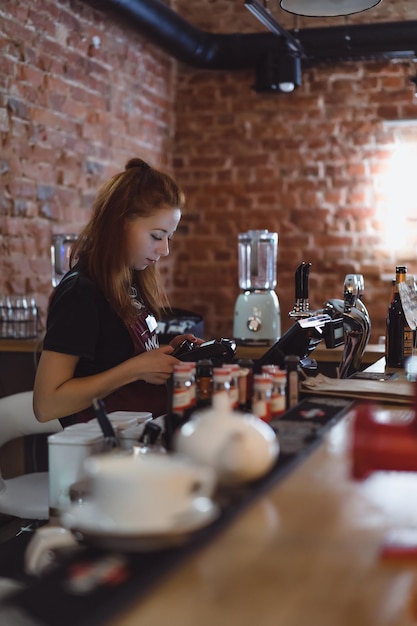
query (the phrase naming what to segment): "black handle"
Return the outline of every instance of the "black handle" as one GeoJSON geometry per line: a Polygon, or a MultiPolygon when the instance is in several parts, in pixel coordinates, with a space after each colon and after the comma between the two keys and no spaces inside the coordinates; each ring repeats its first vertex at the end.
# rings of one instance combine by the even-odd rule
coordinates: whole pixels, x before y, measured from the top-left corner
{"type": "Polygon", "coordinates": [[[113,447],[117,447],[117,440],[115,432],[107,414],[103,400],[95,398],[93,400],[93,406],[95,414],[100,426],[104,436],[109,442],[113,447]]]}
{"type": "Polygon", "coordinates": [[[309,296],[309,274],[312,263],[308,262],[310,263],[304,264],[304,266],[302,271],[303,273],[302,284],[302,288],[303,292],[302,299],[307,300],[308,300],[309,296]]]}
{"type": "Polygon", "coordinates": [[[303,269],[305,265],[305,262],[302,262],[297,268],[295,272],[295,299],[300,301],[303,297],[303,269]]]}

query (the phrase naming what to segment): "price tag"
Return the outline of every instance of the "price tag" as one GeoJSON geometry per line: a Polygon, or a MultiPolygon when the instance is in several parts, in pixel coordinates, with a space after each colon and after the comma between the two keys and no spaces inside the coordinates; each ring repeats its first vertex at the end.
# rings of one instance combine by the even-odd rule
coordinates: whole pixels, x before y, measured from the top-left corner
{"type": "Polygon", "coordinates": [[[401,301],[407,322],[411,329],[415,330],[417,326],[417,293],[416,284],[414,278],[409,278],[405,281],[399,283],[398,287],[401,301]]]}

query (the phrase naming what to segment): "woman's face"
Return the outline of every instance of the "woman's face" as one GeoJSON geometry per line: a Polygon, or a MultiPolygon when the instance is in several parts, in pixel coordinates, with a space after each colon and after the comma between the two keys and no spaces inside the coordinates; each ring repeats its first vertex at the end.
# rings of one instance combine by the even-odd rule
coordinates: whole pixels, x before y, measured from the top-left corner
{"type": "Polygon", "coordinates": [[[164,207],[156,211],[153,215],[146,217],[138,217],[127,223],[127,240],[128,254],[131,269],[138,270],[143,270],[147,267],[155,264],[161,256],[167,256],[169,253],[169,242],[177,227],[181,217],[181,212],[179,208],[164,207]]]}

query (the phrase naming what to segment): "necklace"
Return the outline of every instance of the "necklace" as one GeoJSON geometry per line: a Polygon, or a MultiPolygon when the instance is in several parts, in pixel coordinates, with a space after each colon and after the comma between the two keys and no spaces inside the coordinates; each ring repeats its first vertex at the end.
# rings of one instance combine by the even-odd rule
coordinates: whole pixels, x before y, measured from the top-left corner
{"type": "Polygon", "coordinates": [[[134,303],[135,306],[140,310],[146,307],[144,304],[138,296],[138,294],[137,289],[133,286],[131,284],[130,288],[130,292],[129,294],[134,303]]]}

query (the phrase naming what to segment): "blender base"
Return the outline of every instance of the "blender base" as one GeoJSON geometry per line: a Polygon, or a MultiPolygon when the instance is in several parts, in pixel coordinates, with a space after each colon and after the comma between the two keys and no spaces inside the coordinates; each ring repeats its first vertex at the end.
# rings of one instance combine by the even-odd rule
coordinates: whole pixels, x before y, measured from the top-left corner
{"type": "Polygon", "coordinates": [[[255,290],[251,291],[247,290],[238,296],[235,306],[233,336],[237,344],[241,345],[262,346],[270,346],[277,342],[281,335],[281,322],[279,301],[276,293],[272,290],[255,290]]]}

